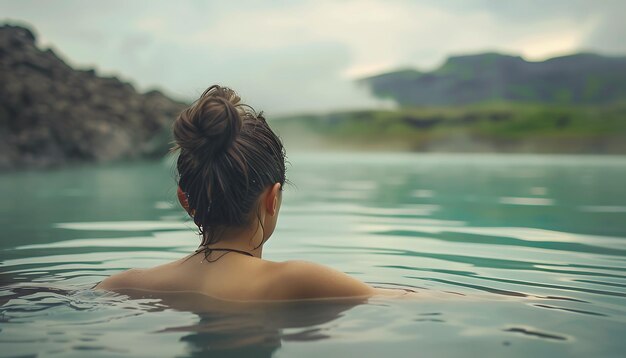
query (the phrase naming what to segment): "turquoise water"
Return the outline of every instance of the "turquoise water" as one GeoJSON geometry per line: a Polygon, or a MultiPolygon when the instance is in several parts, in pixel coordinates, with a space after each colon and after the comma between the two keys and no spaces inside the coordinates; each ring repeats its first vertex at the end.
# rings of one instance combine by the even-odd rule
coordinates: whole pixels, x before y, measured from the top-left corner
{"type": "Polygon", "coordinates": [[[198,242],[190,223],[176,204],[171,165],[162,163],[141,163],[0,175],[0,221],[3,230],[0,245],[0,357],[22,356],[63,357],[161,356],[328,357],[352,355],[360,357],[471,356],[622,356],[626,346],[626,157],[375,154],[344,154],[292,155],[288,174],[294,185],[287,188],[277,230],[264,249],[264,257],[271,260],[305,259],[332,266],[375,286],[411,288],[438,298],[406,299],[373,298],[366,302],[342,302],[241,305],[194,296],[141,296],[94,292],[88,288],[106,276],[131,267],[149,267],[179,258],[196,249],[198,242]]]}

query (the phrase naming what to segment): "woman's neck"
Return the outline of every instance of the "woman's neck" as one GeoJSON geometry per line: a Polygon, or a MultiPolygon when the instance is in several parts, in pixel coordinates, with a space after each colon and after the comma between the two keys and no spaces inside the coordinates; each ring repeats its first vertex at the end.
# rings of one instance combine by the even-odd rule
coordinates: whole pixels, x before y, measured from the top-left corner
{"type": "Polygon", "coordinates": [[[218,231],[219,241],[216,242],[209,245],[201,245],[200,249],[231,249],[234,251],[240,251],[248,253],[257,258],[262,258],[262,251],[263,247],[262,243],[264,238],[263,231],[261,225],[255,226],[248,228],[226,228],[218,231]]]}

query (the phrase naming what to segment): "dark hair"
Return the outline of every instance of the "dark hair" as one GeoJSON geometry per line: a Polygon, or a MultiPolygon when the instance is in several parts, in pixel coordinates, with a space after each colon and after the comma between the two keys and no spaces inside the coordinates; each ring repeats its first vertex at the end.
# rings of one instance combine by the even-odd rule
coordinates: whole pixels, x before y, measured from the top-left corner
{"type": "Polygon", "coordinates": [[[177,165],[179,187],[187,198],[189,212],[202,235],[201,245],[208,245],[220,241],[219,231],[226,227],[242,227],[250,224],[258,197],[266,188],[276,183],[280,183],[282,188],[285,182],[285,150],[279,138],[270,128],[261,112],[257,114],[252,107],[242,103],[240,97],[230,88],[213,85],[204,92],[201,97],[179,115],[173,125],[174,144],[173,151],[180,150],[177,165]]]}

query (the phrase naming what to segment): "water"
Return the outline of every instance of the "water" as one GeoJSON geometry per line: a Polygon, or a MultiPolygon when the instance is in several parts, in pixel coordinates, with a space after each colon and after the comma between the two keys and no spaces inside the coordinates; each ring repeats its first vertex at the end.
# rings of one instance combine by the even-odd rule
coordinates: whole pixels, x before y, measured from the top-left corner
{"type": "Polygon", "coordinates": [[[94,292],[88,288],[106,276],[131,267],[149,267],[180,258],[195,249],[198,241],[176,201],[170,165],[161,163],[137,163],[104,167],[85,167],[46,172],[25,172],[0,175],[2,239],[0,245],[0,357],[21,356],[55,357],[172,356],[329,357],[351,355],[360,357],[469,356],[623,356],[626,328],[626,161],[625,157],[367,154],[292,155],[289,176],[294,185],[286,188],[279,226],[263,252],[269,260],[303,259],[329,265],[378,287],[407,287],[446,298],[404,299],[374,298],[366,302],[340,301],[335,302],[251,305],[229,303],[196,296],[131,295],[94,292]]]}

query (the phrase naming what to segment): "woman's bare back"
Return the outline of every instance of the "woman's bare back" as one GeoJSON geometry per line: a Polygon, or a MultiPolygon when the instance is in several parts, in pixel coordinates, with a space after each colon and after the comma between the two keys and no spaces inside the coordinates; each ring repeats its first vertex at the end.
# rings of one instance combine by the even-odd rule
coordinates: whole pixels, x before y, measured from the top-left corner
{"type": "Polygon", "coordinates": [[[306,299],[336,297],[352,297],[369,296],[375,292],[373,288],[341,272],[313,263],[302,261],[290,261],[279,263],[233,253],[225,254],[214,262],[210,262],[213,255],[209,256],[209,261],[202,255],[195,255],[149,269],[132,269],[109,277],[96,286],[97,289],[115,290],[128,289],[168,292],[197,292],[219,299],[235,301],[256,301],[306,299]]]}

